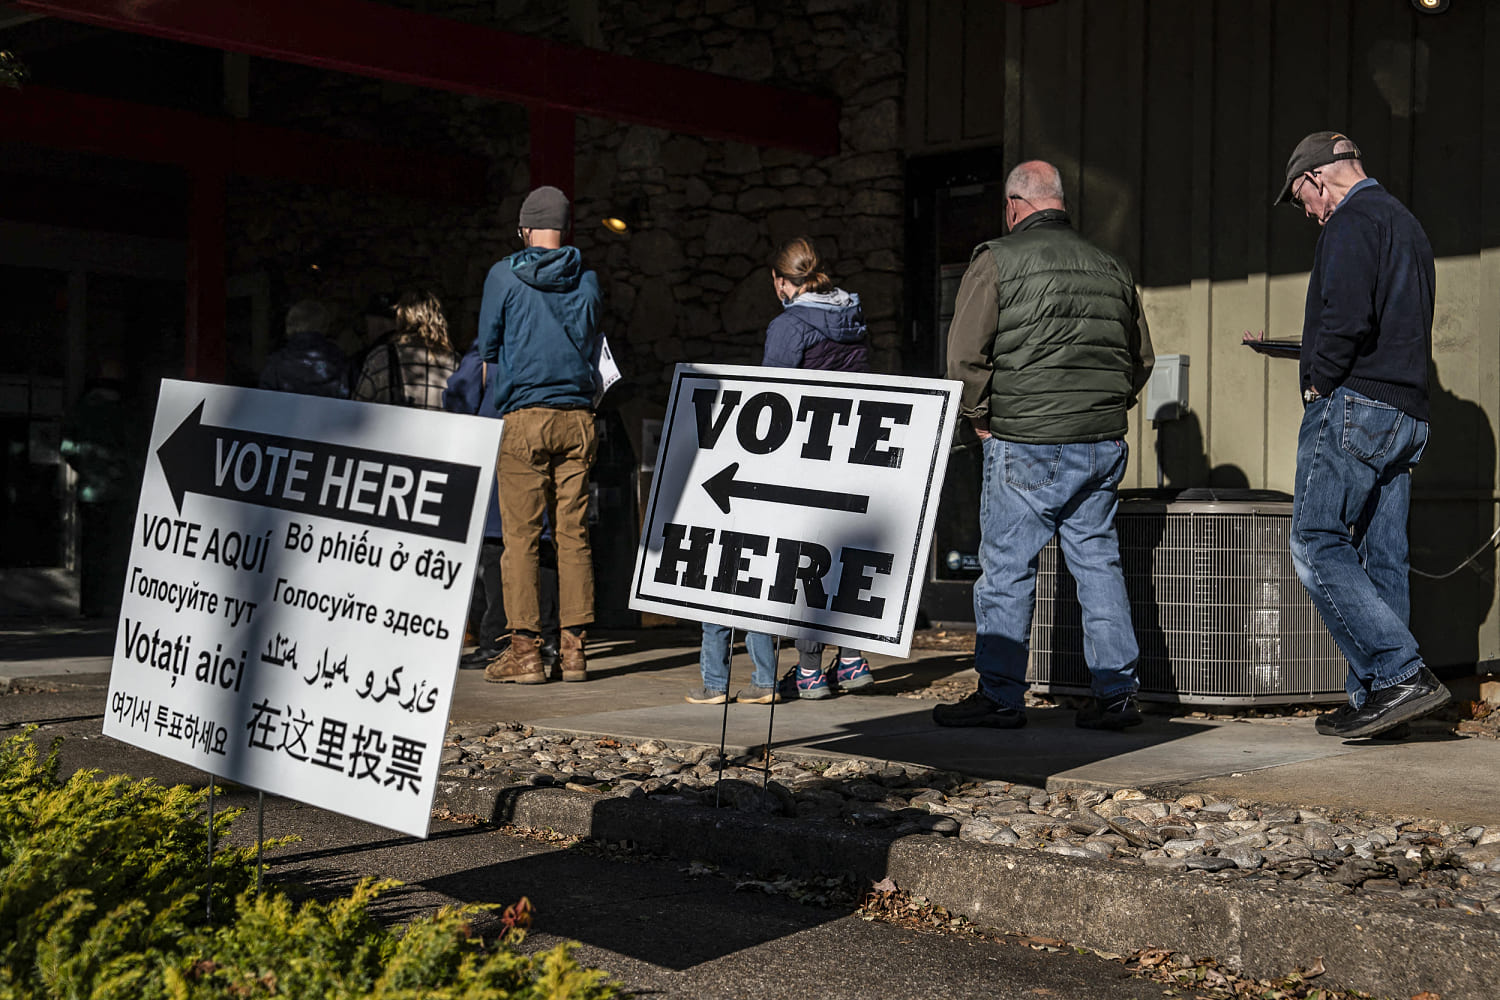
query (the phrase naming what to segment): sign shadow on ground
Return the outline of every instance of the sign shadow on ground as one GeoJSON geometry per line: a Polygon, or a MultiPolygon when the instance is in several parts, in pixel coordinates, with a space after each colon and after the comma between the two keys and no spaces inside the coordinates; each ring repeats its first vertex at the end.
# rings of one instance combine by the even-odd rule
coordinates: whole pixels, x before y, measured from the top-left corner
{"type": "MultiPolygon", "coordinates": [[[[923,701],[904,711],[846,722],[824,736],[777,742],[772,748],[811,754],[828,753],[899,762],[952,771],[977,779],[1010,781],[1045,787],[1049,780],[1084,771],[1095,765],[1133,756],[1155,761],[1178,753],[1165,748],[1211,731],[1211,726],[1149,718],[1142,726],[1123,732],[1086,731],[1075,728],[1072,710],[1049,708],[1028,710],[1028,726],[1018,730],[937,727],[931,720],[931,702],[923,701]]],[[[1091,780],[1080,775],[1081,784],[1091,780]]]]}
{"type": "MultiPolygon", "coordinates": [[[[634,866],[591,854],[589,849],[576,847],[469,870],[425,882],[426,887],[461,901],[506,904],[526,895],[534,906],[533,932],[554,935],[668,969],[683,971],[845,917],[852,908],[821,908],[748,891],[745,905],[726,920],[722,903],[723,885],[713,873],[694,874],[686,863],[666,879],[658,866],[634,866]]],[[[607,838],[609,802],[600,802],[596,810],[596,836],[607,838]]]]}

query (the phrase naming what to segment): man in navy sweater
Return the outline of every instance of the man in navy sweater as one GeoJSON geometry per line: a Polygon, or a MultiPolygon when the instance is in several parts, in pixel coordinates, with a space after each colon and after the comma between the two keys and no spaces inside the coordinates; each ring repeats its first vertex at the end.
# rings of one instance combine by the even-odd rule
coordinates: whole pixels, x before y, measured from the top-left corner
{"type": "Polygon", "coordinates": [[[1291,551],[1297,573],[1348,663],[1347,704],[1317,720],[1317,732],[1347,738],[1374,737],[1436,710],[1449,701],[1449,692],[1424,664],[1409,627],[1407,522],[1412,475],[1427,442],[1429,410],[1427,375],[1430,359],[1435,277],[1432,249],[1420,224],[1401,203],[1364,172],[1359,147],[1343,134],[1324,131],[1308,135],[1293,151],[1276,204],[1291,200],[1322,227],[1309,277],[1300,360],[1300,382],[1305,408],[1298,441],[1291,551]]]}

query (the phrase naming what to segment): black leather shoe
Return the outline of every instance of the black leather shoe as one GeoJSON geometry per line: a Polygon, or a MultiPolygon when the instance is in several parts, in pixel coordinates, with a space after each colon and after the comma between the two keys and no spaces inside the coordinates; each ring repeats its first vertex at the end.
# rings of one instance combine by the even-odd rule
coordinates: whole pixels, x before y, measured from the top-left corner
{"type": "Polygon", "coordinates": [[[949,727],[983,727],[1003,729],[1019,729],[1026,724],[1025,711],[1007,708],[990,698],[981,691],[976,690],[958,703],[936,705],[932,712],[932,718],[937,725],[949,727]]]}
{"type": "Polygon", "coordinates": [[[1355,711],[1352,705],[1346,702],[1334,711],[1318,716],[1315,725],[1316,732],[1325,735],[1337,735],[1339,727],[1346,725],[1355,711]]]}
{"type": "MultiPolygon", "coordinates": [[[[1316,732],[1325,735],[1338,735],[1335,727],[1346,723],[1356,710],[1347,703],[1332,712],[1319,716],[1315,724],[1316,732]]],[[[1398,741],[1407,739],[1411,734],[1410,726],[1406,723],[1402,723],[1380,734],[1376,738],[1388,741],[1398,741]]]]}
{"type": "Polygon", "coordinates": [[[480,646],[471,652],[461,656],[459,663],[459,669],[465,670],[478,669],[484,669],[488,663],[503,652],[503,648],[491,646],[480,646]]]}
{"type": "Polygon", "coordinates": [[[1363,706],[1340,719],[1329,721],[1327,733],[1347,739],[1370,737],[1385,733],[1400,725],[1435,711],[1447,703],[1452,698],[1447,688],[1424,666],[1411,678],[1405,682],[1371,692],[1363,706]]]}
{"type": "Polygon", "coordinates": [[[1078,711],[1075,720],[1075,725],[1080,728],[1100,730],[1122,730],[1126,728],[1139,725],[1143,722],[1135,698],[1129,695],[1124,695],[1108,700],[1094,697],[1088,705],[1078,711]]]}

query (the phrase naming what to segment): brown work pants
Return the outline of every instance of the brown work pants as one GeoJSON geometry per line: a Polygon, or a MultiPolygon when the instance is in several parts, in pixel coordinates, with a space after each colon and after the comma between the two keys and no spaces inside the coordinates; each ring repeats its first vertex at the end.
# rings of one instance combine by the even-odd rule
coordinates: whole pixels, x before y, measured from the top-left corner
{"type": "Polygon", "coordinates": [[[597,446],[593,414],[590,410],[531,407],[505,414],[497,467],[498,498],[504,543],[500,572],[509,629],[540,632],[539,546],[545,512],[550,515],[557,556],[560,625],[565,628],[585,627],[593,621],[594,580],[588,529],[589,474],[596,457],[597,446]]]}

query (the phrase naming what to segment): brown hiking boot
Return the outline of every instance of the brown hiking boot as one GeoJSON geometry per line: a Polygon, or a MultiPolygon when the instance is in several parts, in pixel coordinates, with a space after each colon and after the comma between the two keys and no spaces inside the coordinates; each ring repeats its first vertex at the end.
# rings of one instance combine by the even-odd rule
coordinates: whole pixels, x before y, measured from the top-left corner
{"type": "Polygon", "coordinates": [[[575,634],[563,628],[560,638],[560,662],[563,681],[584,681],[588,679],[586,664],[585,644],[586,633],[575,634]]]}
{"type": "Polygon", "coordinates": [[[485,668],[484,680],[497,683],[510,682],[526,684],[544,683],[548,678],[540,653],[542,641],[539,637],[529,638],[520,634],[514,634],[508,647],[485,668]]]}

